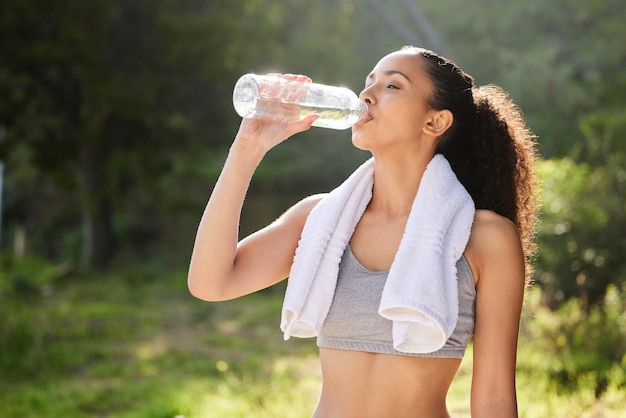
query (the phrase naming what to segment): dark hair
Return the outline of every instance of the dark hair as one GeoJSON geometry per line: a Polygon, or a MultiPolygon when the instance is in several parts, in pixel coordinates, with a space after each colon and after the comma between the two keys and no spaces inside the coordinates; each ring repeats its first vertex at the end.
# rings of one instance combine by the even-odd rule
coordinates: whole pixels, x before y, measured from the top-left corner
{"type": "Polygon", "coordinates": [[[453,113],[453,124],[439,140],[436,151],[446,157],[459,180],[471,195],[477,209],[489,209],[511,220],[518,228],[526,260],[526,283],[531,283],[533,270],[531,262],[536,250],[534,237],[538,211],[537,196],[537,179],[535,173],[535,164],[537,157],[535,137],[527,127],[522,113],[502,88],[492,85],[475,87],[473,78],[458,67],[454,62],[428,50],[405,46],[423,58],[430,79],[434,87],[433,95],[429,102],[430,107],[437,110],[448,109],[453,113]]]}

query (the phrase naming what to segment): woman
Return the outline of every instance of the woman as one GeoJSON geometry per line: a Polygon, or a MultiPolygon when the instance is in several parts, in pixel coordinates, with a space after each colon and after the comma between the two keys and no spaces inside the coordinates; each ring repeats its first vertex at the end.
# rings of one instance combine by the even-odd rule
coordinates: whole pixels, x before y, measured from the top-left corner
{"type": "MultiPolygon", "coordinates": [[[[443,154],[472,199],[476,209],[468,240],[462,252],[465,271],[459,267],[459,322],[446,346],[430,354],[405,354],[391,347],[373,351],[326,342],[337,338],[337,316],[330,315],[343,308],[337,292],[319,339],[323,386],[314,417],[449,417],[444,398],[459,366],[468,338],[473,334],[473,373],[471,393],[472,417],[517,417],[515,380],[516,348],[523,294],[531,272],[529,262],[533,252],[533,226],[536,216],[533,167],[535,156],[534,140],[518,111],[503,91],[495,87],[473,87],[473,79],[450,61],[422,48],[407,47],[383,57],[367,77],[360,98],[368,104],[369,114],[352,127],[352,144],[373,154],[373,179],[371,198],[354,229],[342,259],[337,290],[349,269],[356,269],[362,277],[381,277],[391,269],[424,173],[436,154],[443,154]],[[461,290],[463,280],[470,280],[470,289],[461,290]]],[[[279,124],[249,119],[243,120],[202,218],[191,259],[188,282],[191,293],[202,300],[217,301],[235,298],[268,287],[288,277],[307,217],[325,195],[310,196],[297,203],[272,224],[238,242],[239,217],[252,174],[266,153],[285,139],[309,128],[317,116],[310,116],[296,123],[279,124]]],[[[284,76],[304,80],[302,76],[284,76]]]]}

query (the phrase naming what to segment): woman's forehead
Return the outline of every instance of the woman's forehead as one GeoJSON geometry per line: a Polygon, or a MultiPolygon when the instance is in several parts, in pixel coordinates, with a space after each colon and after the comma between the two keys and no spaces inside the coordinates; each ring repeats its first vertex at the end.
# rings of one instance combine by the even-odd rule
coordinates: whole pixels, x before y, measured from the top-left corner
{"type": "Polygon", "coordinates": [[[399,73],[414,81],[419,80],[422,82],[428,80],[424,63],[419,57],[420,55],[412,51],[407,51],[401,50],[389,54],[380,59],[380,60],[368,75],[367,80],[377,76],[395,73],[399,73]]]}
{"type": "Polygon", "coordinates": [[[412,51],[406,51],[402,50],[400,51],[396,51],[387,55],[380,59],[372,71],[372,73],[379,71],[385,71],[389,69],[395,69],[395,67],[403,69],[406,71],[418,71],[422,70],[422,62],[418,59],[419,55],[412,51]]]}

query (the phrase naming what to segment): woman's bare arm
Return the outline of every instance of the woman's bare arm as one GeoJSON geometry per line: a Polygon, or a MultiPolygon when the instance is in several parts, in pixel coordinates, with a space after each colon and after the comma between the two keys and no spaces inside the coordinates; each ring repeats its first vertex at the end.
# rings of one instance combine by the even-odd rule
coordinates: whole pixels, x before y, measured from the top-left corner
{"type": "Polygon", "coordinates": [[[296,123],[280,124],[251,119],[244,119],[229,152],[227,159],[206,207],[199,225],[192,254],[188,275],[188,288],[193,295],[204,300],[225,300],[244,295],[274,284],[287,276],[300,233],[307,215],[314,205],[315,199],[307,199],[288,211],[275,222],[238,243],[239,223],[244,200],[253,174],[267,151],[289,137],[310,127],[317,116],[310,116],[296,123]]]}
{"type": "Polygon", "coordinates": [[[507,219],[489,211],[478,211],[472,231],[468,255],[478,278],[477,286],[476,317],[474,339],[474,354],[471,396],[471,410],[473,418],[492,417],[517,418],[517,407],[515,378],[517,343],[524,288],[524,257],[516,227],[507,219]]]}

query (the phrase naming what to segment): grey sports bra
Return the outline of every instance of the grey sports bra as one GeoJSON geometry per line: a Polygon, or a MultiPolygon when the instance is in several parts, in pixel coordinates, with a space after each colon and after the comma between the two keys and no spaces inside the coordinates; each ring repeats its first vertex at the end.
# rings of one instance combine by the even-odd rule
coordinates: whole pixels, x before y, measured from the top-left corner
{"type": "Polygon", "coordinates": [[[317,346],[324,348],[328,348],[421,357],[463,358],[467,344],[473,335],[474,327],[476,291],[472,271],[464,256],[456,263],[457,271],[459,303],[459,312],[456,327],[447,342],[440,350],[430,353],[406,353],[395,350],[392,344],[392,322],[377,313],[383,289],[388,275],[388,271],[378,272],[367,269],[356,258],[348,245],[342,257],[333,302],[317,339],[317,346]]]}

